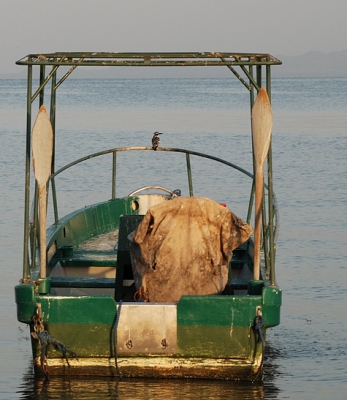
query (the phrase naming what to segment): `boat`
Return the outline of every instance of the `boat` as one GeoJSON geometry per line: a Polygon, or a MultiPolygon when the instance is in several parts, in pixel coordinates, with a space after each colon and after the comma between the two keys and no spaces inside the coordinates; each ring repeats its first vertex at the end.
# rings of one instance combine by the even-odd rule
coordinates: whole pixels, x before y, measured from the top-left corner
{"type": "MultiPolygon", "coordinates": [[[[46,376],[111,376],[117,378],[178,378],[259,381],[263,376],[267,329],[280,325],[281,290],[276,281],[275,261],[279,222],[277,202],[273,188],[272,149],[271,68],[282,62],[270,54],[239,53],[81,53],[61,52],[42,54],[29,54],[15,63],[27,67],[27,96],[24,206],[23,271],[15,290],[18,321],[30,326],[34,374],[46,376]],[[237,78],[250,100],[251,124],[250,134],[252,171],[248,171],[233,163],[233,148],[227,160],[191,149],[167,148],[160,145],[160,132],[154,132],[152,143],[139,143],[137,147],[116,147],[83,156],[57,169],[55,141],[61,132],[56,127],[57,109],[57,91],[62,86],[69,91],[69,78],[77,68],[85,67],[97,72],[102,67],[120,68],[124,66],[141,68],[162,67],[193,68],[223,67],[229,69],[231,78],[237,78]],[[174,154],[180,165],[186,165],[186,178],[182,184],[188,192],[159,185],[155,173],[151,184],[133,188],[130,194],[118,186],[119,154],[130,153],[139,158],[150,151],[152,160],[174,154]],[[232,205],[220,203],[212,198],[194,195],[193,178],[198,180],[200,172],[193,171],[191,159],[217,163],[228,169],[226,180],[235,172],[244,178],[248,201],[243,205],[244,215],[234,215],[232,205]],[[68,171],[73,178],[75,168],[95,158],[112,172],[108,178],[109,196],[102,201],[74,209],[66,215],[61,215],[62,201],[72,202],[70,196],[60,196],[66,181],[62,178],[68,171]],[[49,208],[53,219],[48,227],[47,218],[49,208]]],[[[240,190],[233,185],[233,198],[240,190]]]]}

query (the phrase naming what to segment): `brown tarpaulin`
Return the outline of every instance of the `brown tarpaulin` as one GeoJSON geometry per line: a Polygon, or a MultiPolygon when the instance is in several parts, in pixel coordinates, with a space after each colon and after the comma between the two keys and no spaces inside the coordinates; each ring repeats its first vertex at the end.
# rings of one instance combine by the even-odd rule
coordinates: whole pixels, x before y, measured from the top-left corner
{"type": "Polygon", "coordinates": [[[207,198],[183,197],[178,198],[156,205],[150,208],[136,231],[132,236],[131,252],[136,286],[144,292],[147,301],[156,302],[177,302],[182,295],[201,295],[216,294],[222,292],[227,282],[228,276],[228,265],[234,249],[246,241],[252,233],[252,228],[237,217],[228,209],[207,198]]]}

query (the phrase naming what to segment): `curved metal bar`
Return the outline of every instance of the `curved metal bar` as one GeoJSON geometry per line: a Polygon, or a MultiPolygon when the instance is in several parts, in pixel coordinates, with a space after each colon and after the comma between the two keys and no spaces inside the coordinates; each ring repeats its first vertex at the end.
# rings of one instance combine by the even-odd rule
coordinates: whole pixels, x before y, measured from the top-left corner
{"type": "MultiPolygon", "coordinates": [[[[51,175],[50,179],[52,179],[64,171],[75,165],[90,159],[100,156],[112,153],[131,151],[153,151],[153,147],[141,146],[135,147],[126,147],[114,148],[102,151],[95,153],[89,155],[78,159],[58,169],[55,173],[51,175]]],[[[184,153],[187,155],[193,155],[213,160],[226,165],[237,170],[242,173],[253,179],[253,174],[242,168],[232,163],[217,157],[203,153],[177,148],[170,148],[160,147],[155,151],[175,152],[184,153]]],[[[277,220],[277,216],[278,212],[276,195],[273,192],[273,199],[276,225],[275,228],[276,233],[277,220]]],[[[268,191],[268,186],[265,182],[264,187],[268,191]]],[[[277,238],[278,234],[274,236],[277,238]]]]}
{"type": "Polygon", "coordinates": [[[172,197],[177,197],[177,195],[175,193],[168,189],[164,187],[156,185],[150,185],[138,189],[128,195],[128,197],[137,195],[139,193],[146,190],[161,190],[166,192],[172,195],[172,197]]]}
{"type": "MultiPolygon", "coordinates": [[[[142,147],[127,147],[115,148],[95,153],[89,155],[76,160],[62,167],[53,174],[52,173],[51,178],[55,177],[65,170],[73,166],[85,161],[99,156],[108,154],[116,152],[135,151],[153,151],[153,147],[142,147]]],[[[193,155],[213,160],[229,166],[239,171],[253,179],[253,174],[240,167],[235,164],[229,162],[220,158],[202,153],[183,149],[177,148],[169,148],[159,147],[156,151],[175,152],[183,153],[193,155]]]]}
{"type": "MultiPolygon", "coordinates": [[[[126,147],[114,148],[102,151],[95,153],[89,155],[78,159],[62,167],[52,174],[50,178],[51,180],[64,171],[75,165],[96,157],[112,153],[114,154],[114,161],[116,152],[137,151],[153,151],[153,147],[138,146],[136,147],[126,147]]],[[[194,155],[200,157],[207,158],[226,165],[244,174],[253,179],[254,175],[242,168],[232,163],[217,157],[203,153],[177,148],[171,148],[159,147],[156,151],[175,152],[183,153],[187,155],[194,155]]],[[[277,239],[278,235],[277,229],[278,213],[277,201],[275,193],[273,193],[274,218],[276,223],[274,227],[275,231],[275,244],[277,239]]],[[[264,187],[268,191],[268,186],[265,182],[264,187]]]]}

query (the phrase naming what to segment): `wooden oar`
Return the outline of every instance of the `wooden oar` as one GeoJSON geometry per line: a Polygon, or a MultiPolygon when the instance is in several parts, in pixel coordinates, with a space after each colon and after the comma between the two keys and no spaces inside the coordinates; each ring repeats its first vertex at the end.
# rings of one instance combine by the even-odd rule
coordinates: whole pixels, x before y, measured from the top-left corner
{"type": "Polygon", "coordinates": [[[273,115],[269,99],[265,88],[262,87],[259,91],[257,98],[252,109],[252,133],[255,168],[255,216],[254,239],[254,261],[253,280],[260,280],[260,251],[261,233],[262,211],[262,204],[264,184],[264,164],[268,152],[271,139],[273,115]]]}
{"type": "Polygon", "coordinates": [[[46,186],[51,172],[51,168],[53,147],[53,131],[49,117],[46,108],[43,104],[39,110],[32,132],[32,144],[33,164],[34,172],[38,187],[39,195],[39,212],[40,240],[39,244],[40,254],[40,278],[46,278],[46,228],[47,206],[47,195],[46,186]]]}

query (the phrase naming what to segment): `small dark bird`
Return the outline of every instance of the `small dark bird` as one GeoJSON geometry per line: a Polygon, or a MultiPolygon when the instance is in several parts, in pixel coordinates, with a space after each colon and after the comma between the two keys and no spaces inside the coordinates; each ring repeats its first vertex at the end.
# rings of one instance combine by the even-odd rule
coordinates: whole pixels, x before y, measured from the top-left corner
{"type": "Polygon", "coordinates": [[[160,143],[160,140],[159,135],[163,133],[158,132],[154,132],[152,139],[152,147],[154,151],[155,149],[155,152],[158,147],[160,143]]]}

